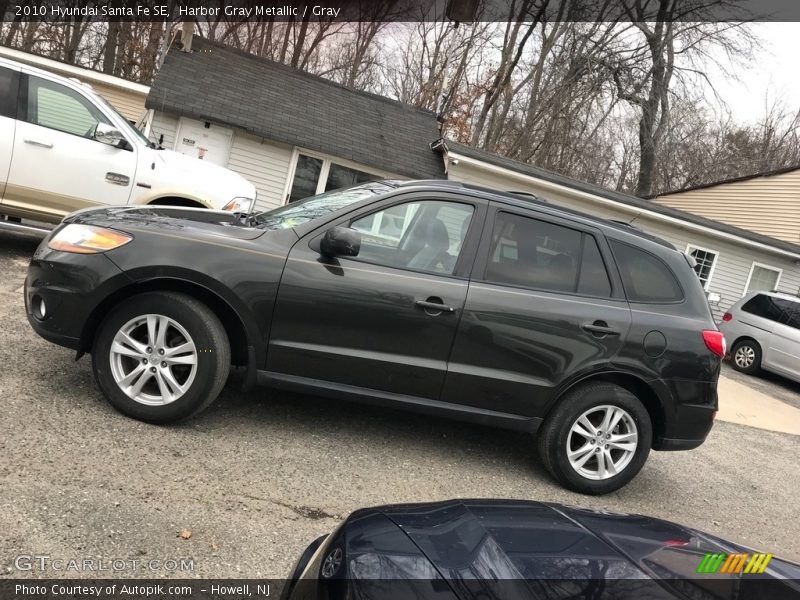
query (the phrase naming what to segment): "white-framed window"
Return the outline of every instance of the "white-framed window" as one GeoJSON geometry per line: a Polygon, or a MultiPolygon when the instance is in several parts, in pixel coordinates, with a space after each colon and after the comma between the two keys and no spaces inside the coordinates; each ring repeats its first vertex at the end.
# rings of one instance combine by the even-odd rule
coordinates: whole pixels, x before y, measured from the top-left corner
{"type": "Polygon", "coordinates": [[[389,173],[380,171],[342,159],[299,148],[295,148],[293,153],[291,166],[288,175],[284,198],[287,203],[335,189],[386,178],[391,177],[389,173]]]}
{"type": "Polygon", "coordinates": [[[690,244],[686,248],[686,253],[694,258],[697,264],[695,270],[703,286],[704,290],[708,291],[710,281],[711,281],[719,254],[717,251],[690,244]]]}
{"type": "Polygon", "coordinates": [[[771,291],[777,289],[782,273],[782,269],[753,261],[748,277],[743,294],[743,296],[750,292],[757,291],[771,291]]]}

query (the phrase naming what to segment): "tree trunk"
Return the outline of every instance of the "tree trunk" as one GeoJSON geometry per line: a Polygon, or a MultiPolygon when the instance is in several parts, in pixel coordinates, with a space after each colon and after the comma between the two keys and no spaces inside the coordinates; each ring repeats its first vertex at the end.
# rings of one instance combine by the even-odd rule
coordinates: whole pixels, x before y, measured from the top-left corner
{"type": "Polygon", "coordinates": [[[118,36],[121,23],[118,21],[110,21],[108,24],[108,29],[104,49],[102,69],[104,73],[113,74],[115,68],[118,36]]]}

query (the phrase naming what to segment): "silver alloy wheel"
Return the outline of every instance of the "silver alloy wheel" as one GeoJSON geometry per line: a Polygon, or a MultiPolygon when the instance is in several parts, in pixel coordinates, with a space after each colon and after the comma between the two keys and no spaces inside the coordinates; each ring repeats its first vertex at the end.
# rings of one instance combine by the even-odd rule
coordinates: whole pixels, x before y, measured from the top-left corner
{"type": "Polygon", "coordinates": [[[737,366],[741,368],[749,368],[754,363],[755,357],[755,350],[750,346],[746,345],[742,345],[735,351],[734,360],[737,366]]]}
{"type": "Polygon", "coordinates": [[[146,314],[131,319],[120,328],[114,337],[109,354],[111,373],[119,388],[128,396],[137,402],[150,406],[165,405],[181,398],[190,387],[197,372],[197,350],[191,337],[183,326],[169,317],[155,314],[146,314]]]}
{"type": "Polygon", "coordinates": [[[638,444],[638,431],[631,415],[620,407],[611,405],[600,405],[587,410],[573,424],[567,437],[567,456],[571,466],[579,475],[592,480],[605,480],[618,474],[629,465],[635,454],[638,444]]]}

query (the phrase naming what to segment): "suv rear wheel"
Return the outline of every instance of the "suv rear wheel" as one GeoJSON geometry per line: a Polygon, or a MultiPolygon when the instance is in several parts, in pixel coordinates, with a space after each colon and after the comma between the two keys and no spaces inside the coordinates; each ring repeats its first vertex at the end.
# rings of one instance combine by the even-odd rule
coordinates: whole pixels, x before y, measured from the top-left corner
{"type": "Polygon", "coordinates": [[[561,484],[577,492],[594,495],[609,493],[625,485],[640,471],[648,456],[652,439],[652,427],[648,412],[639,400],[625,388],[609,383],[599,382],[584,384],[568,392],[546,420],[538,434],[538,451],[544,465],[561,484]]]}
{"type": "Polygon", "coordinates": [[[736,342],[731,351],[731,360],[733,368],[738,371],[749,374],[754,374],[759,371],[761,363],[762,352],[759,344],[753,340],[745,339],[736,342]]]}
{"type": "Polygon", "coordinates": [[[197,414],[214,401],[224,385],[230,369],[230,348],[225,330],[218,318],[207,306],[187,295],[170,292],[154,292],[135,296],[120,304],[104,320],[95,339],[93,351],[93,369],[97,383],[112,405],[128,416],[155,423],[168,423],[197,414]]]}

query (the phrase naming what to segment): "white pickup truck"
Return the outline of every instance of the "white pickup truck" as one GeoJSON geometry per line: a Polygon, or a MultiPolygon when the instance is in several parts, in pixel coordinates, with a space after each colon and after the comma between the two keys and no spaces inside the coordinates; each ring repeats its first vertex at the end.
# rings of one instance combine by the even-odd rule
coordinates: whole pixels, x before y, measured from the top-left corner
{"type": "Polygon", "coordinates": [[[200,207],[247,212],[253,208],[256,195],[255,187],[241,176],[227,169],[156,146],[88,86],[17,62],[0,58],[0,220],[7,223],[27,219],[56,223],[65,215],[81,208],[106,205],[149,204],[200,207]]]}

